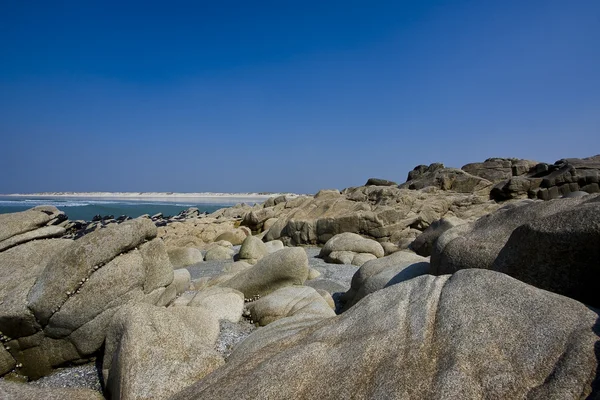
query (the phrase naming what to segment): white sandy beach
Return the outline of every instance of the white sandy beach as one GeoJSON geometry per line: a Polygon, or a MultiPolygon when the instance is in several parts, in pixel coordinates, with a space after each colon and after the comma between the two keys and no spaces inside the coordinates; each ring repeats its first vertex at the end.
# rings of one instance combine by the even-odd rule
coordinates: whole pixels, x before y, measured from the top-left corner
{"type": "Polygon", "coordinates": [[[139,200],[172,201],[179,201],[183,200],[203,202],[216,200],[220,202],[247,201],[256,202],[273,197],[284,195],[297,198],[298,194],[288,193],[271,193],[267,194],[255,193],[219,193],[209,192],[187,193],[165,192],[43,192],[41,193],[25,193],[8,194],[4,196],[36,198],[96,198],[134,201],[139,200]]]}

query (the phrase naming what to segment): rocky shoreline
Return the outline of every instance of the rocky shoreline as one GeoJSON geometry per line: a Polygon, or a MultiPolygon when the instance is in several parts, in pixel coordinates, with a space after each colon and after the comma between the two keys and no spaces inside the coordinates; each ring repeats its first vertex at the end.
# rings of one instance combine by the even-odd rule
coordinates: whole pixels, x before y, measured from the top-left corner
{"type": "Polygon", "coordinates": [[[92,221],[72,221],[55,207],[42,206],[18,213],[0,215],[0,398],[152,399],[299,398],[596,398],[600,393],[597,349],[599,343],[597,282],[600,277],[600,155],[583,159],[563,159],[551,164],[525,160],[496,158],[451,169],[439,164],[415,166],[404,184],[373,178],[363,186],[337,190],[323,190],[312,196],[277,196],[252,206],[241,204],[206,215],[191,207],[175,216],[98,216],[92,221]]]}

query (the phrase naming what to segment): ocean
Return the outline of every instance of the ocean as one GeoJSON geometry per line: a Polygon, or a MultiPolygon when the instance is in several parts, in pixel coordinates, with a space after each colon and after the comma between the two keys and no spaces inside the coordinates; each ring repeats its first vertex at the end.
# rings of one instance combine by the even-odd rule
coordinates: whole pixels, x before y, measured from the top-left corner
{"type": "MultiPolygon", "coordinates": [[[[0,214],[23,211],[39,205],[52,205],[65,212],[70,220],[83,220],[90,221],[94,216],[99,215],[103,216],[112,215],[116,218],[123,215],[135,218],[141,215],[161,213],[166,216],[173,216],[190,207],[197,207],[200,212],[210,213],[222,208],[234,206],[237,202],[226,199],[213,199],[202,201],[195,199],[184,199],[156,200],[142,199],[138,200],[130,199],[84,198],[55,198],[0,196],[0,214]]],[[[253,203],[245,201],[248,205],[253,203]]]]}

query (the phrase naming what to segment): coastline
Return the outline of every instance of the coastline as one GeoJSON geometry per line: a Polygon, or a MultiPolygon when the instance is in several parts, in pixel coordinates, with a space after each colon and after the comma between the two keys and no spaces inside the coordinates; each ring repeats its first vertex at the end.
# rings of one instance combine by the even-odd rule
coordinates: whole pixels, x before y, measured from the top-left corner
{"type": "Polygon", "coordinates": [[[39,193],[24,193],[2,194],[0,196],[13,197],[42,198],[79,198],[83,199],[88,198],[97,198],[123,200],[158,200],[162,201],[177,200],[217,200],[221,201],[226,200],[232,201],[245,199],[254,201],[259,200],[266,200],[272,197],[277,197],[283,195],[294,197],[300,196],[298,194],[290,193],[271,193],[267,194],[257,193],[223,193],[207,192],[187,193],[165,192],[43,192],[39,193]]]}

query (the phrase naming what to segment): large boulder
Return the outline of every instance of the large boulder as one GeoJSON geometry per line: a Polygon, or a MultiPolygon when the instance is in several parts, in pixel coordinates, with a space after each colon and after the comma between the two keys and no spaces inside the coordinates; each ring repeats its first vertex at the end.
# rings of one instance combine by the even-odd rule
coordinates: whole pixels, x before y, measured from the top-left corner
{"type": "Polygon", "coordinates": [[[215,245],[209,248],[206,252],[204,256],[205,261],[216,261],[231,260],[234,254],[234,249],[225,246],[215,245]]]}
{"type": "Polygon", "coordinates": [[[483,217],[472,223],[460,225],[450,229],[443,233],[434,244],[431,257],[431,273],[437,275],[453,273],[460,269],[471,268],[478,268],[491,269],[494,261],[514,230],[518,227],[529,222],[555,214],[562,210],[568,210],[580,204],[584,198],[575,198],[573,199],[561,199],[545,202],[524,203],[514,206],[505,207],[483,217]]]}
{"type": "Polygon", "coordinates": [[[515,229],[493,263],[492,269],[503,272],[529,284],[576,299],[594,307],[600,307],[600,297],[598,293],[598,282],[600,282],[600,202],[585,203],[570,210],[559,211],[551,215],[533,220],[515,229]]]}
{"type": "Polygon", "coordinates": [[[367,295],[391,285],[399,283],[428,273],[429,267],[429,259],[407,251],[400,251],[379,259],[369,261],[361,266],[352,278],[350,289],[341,297],[344,304],[343,310],[347,310],[367,295]]]}
{"type": "Polygon", "coordinates": [[[422,256],[427,257],[431,255],[433,244],[444,232],[458,225],[465,223],[466,221],[453,217],[447,217],[434,222],[418,236],[415,239],[410,245],[410,249],[422,256]]]}
{"type": "Polygon", "coordinates": [[[352,264],[360,266],[371,258],[362,256],[355,260],[355,256],[362,254],[368,254],[373,256],[372,258],[384,257],[384,249],[379,243],[371,239],[365,238],[357,234],[349,232],[345,232],[334,236],[329,240],[321,250],[319,256],[328,262],[343,264],[352,264]]]}
{"type": "Polygon", "coordinates": [[[40,206],[21,212],[0,214],[0,245],[7,239],[43,227],[51,221],[63,213],[53,206],[40,206]]]}
{"type": "Polygon", "coordinates": [[[277,252],[267,255],[251,268],[243,270],[225,282],[220,283],[220,286],[233,288],[243,293],[247,299],[256,295],[263,296],[285,286],[298,285],[302,285],[306,281],[308,274],[308,259],[305,251],[301,248],[287,248],[277,252]]]}
{"type": "Polygon", "coordinates": [[[239,251],[238,256],[240,260],[252,260],[251,263],[255,263],[269,253],[265,245],[261,240],[256,237],[252,236],[248,236],[243,242],[239,251]]]}
{"type": "Polygon", "coordinates": [[[299,315],[319,318],[334,317],[335,313],[324,297],[313,288],[305,286],[290,286],[279,289],[274,292],[251,303],[249,303],[247,307],[251,314],[254,321],[258,322],[262,327],[282,318],[299,315]]]}
{"type": "Polygon", "coordinates": [[[560,199],[543,202],[535,202],[516,207],[503,209],[484,217],[472,224],[466,224],[448,230],[437,240],[431,260],[431,274],[445,274],[468,268],[481,268],[501,271],[535,286],[571,297],[596,307],[600,306],[594,282],[600,277],[600,253],[598,248],[600,216],[600,195],[560,199]]]}
{"type": "Polygon", "coordinates": [[[242,229],[232,229],[221,234],[217,236],[214,240],[215,242],[222,240],[227,241],[235,245],[241,245],[245,239],[249,236],[249,232],[242,229]]]}
{"type": "Polygon", "coordinates": [[[596,333],[597,314],[577,301],[535,288],[503,274],[482,270],[464,270],[450,276],[422,276],[374,293],[341,316],[323,319],[299,316],[284,318],[256,331],[235,349],[224,366],[174,396],[174,400],[262,397],[272,399],[307,398],[331,399],[348,398],[372,399],[385,398],[453,398],[460,399],[483,398],[595,398],[600,391],[595,377],[598,364],[595,347],[599,339],[596,333]]]}
{"type": "Polygon", "coordinates": [[[52,368],[71,362],[80,362],[93,357],[103,344],[112,315],[124,304],[142,302],[155,304],[162,301],[170,302],[177,293],[172,293],[170,299],[166,289],[172,282],[174,274],[163,241],[154,238],[157,229],[149,219],[138,219],[108,226],[73,241],[64,239],[35,240],[13,247],[0,253],[0,274],[9,274],[0,281],[0,299],[3,303],[0,313],[0,329],[7,337],[6,341],[12,357],[21,367],[18,372],[31,378],[37,378],[51,372],[52,368]]]}
{"type": "Polygon", "coordinates": [[[72,245],[73,241],[68,239],[49,239],[51,240],[34,241],[17,246],[0,253],[0,332],[11,338],[17,338],[31,335],[42,329],[28,306],[27,295],[38,278],[42,273],[49,259],[56,255],[60,254],[72,245]]]}
{"type": "Polygon", "coordinates": [[[0,243],[0,252],[20,244],[25,243],[32,240],[36,240],[59,237],[63,236],[66,232],[66,229],[64,227],[56,226],[45,226],[37,229],[13,236],[1,242],[0,243]]]}
{"type": "Polygon", "coordinates": [[[168,251],[168,255],[171,263],[175,269],[181,268],[202,262],[204,260],[201,252],[199,249],[190,247],[179,247],[175,248],[170,248],[168,251]]]}
{"type": "Polygon", "coordinates": [[[102,370],[107,393],[114,399],[168,399],[174,394],[205,376],[223,364],[223,358],[213,349],[219,332],[219,324],[215,315],[201,308],[189,307],[162,308],[146,304],[136,304],[123,307],[114,316],[107,334],[102,370]]]}

